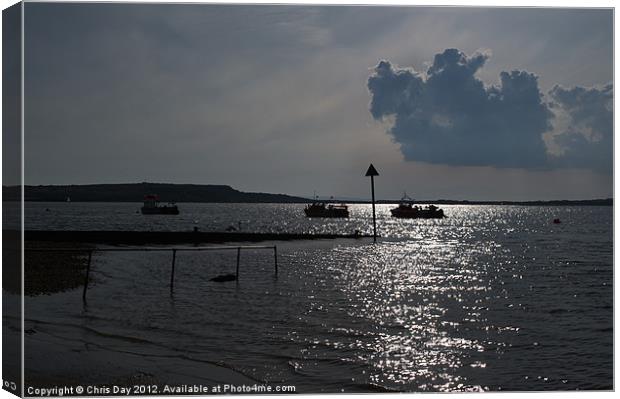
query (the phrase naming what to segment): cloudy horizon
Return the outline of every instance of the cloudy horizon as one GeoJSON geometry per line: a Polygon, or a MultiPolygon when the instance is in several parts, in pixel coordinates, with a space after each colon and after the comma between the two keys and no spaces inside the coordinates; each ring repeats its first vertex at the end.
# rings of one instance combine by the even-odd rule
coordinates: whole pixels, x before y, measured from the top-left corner
{"type": "Polygon", "coordinates": [[[397,198],[405,191],[412,197],[481,200],[533,200],[601,198],[613,196],[613,11],[609,9],[536,9],[392,7],[142,4],[61,4],[27,3],[25,18],[25,106],[26,184],[81,184],[143,182],[226,184],[240,190],[280,193],[309,197],[315,191],[322,196],[368,198],[368,181],[363,174],[371,161],[381,173],[376,180],[378,199],[397,198]]]}

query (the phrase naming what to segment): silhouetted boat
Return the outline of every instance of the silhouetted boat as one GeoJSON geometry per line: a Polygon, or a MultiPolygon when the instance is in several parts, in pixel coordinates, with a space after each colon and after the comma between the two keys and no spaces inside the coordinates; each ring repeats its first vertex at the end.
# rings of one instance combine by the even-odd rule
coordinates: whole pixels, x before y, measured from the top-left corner
{"type": "Polygon", "coordinates": [[[162,215],[160,214],[171,215],[178,215],[179,213],[178,207],[174,203],[169,203],[166,205],[159,205],[159,197],[156,195],[146,195],[144,198],[144,204],[141,208],[141,213],[147,215],[151,215],[155,214],[162,215]]]}
{"type": "Polygon", "coordinates": [[[402,199],[401,202],[397,208],[391,209],[392,216],[398,218],[413,218],[436,219],[444,218],[445,217],[443,210],[433,205],[429,205],[425,207],[418,206],[413,204],[413,200],[405,194],[402,199]]]}
{"type": "Polygon", "coordinates": [[[349,213],[348,206],[343,204],[338,205],[332,204],[327,204],[323,202],[315,202],[307,206],[304,210],[307,217],[337,218],[345,218],[349,217],[349,213]]]}

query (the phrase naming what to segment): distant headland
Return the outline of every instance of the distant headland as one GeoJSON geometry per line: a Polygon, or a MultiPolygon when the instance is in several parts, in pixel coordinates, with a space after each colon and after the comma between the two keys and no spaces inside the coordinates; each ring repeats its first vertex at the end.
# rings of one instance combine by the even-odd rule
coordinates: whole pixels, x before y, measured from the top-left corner
{"type": "MultiPolygon", "coordinates": [[[[72,202],[141,202],[144,196],[148,194],[158,194],[162,202],[228,203],[311,203],[313,199],[282,194],[243,192],[226,185],[212,185],[157,183],[142,182],[144,183],[112,184],[63,185],[25,185],[24,190],[26,201],[41,202],[65,202],[69,197],[72,202]]],[[[513,205],[536,206],[613,206],[613,197],[602,199],[570,200],[528,201],[479,201],[442,199],[430,200],[415,200],[419,204],[462,205],[513,205]]],[[[20,186],[3,186],[3,201],[19,201],[21,192],[20,186]]],[[[342,201],[336,198],[331,201],[355,204],[371,203],[369,201],[348,199],[342,201]]],[[[378,204],[398,203],[399,199],[377,200],[378,204]]]]}
{"type": "MultiPolygon", "coordinates": [[[[208,185],[157,183],[146,183],[114,184],[64,185],[41,185],[35,186],[25,185],[24,190],[25,201],[65,202],[69,197],[71,202],[141,202],[144,196],[150,194],[157,194],[162,202],[231,203],[309,203],[311,199],[280,194],[243,192],[226,185],[208,185]]],[[[20,199],[20,186],[3,186],[3,195],[4,201],[15,201],[20,199]]]]}

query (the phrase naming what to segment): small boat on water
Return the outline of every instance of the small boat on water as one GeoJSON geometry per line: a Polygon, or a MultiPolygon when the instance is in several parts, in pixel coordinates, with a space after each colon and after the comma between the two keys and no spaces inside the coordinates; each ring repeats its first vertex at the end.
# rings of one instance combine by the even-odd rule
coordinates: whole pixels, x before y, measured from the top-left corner
{"type": "Polygon", "coordinates": [[[400,218],[412,218],[435,219],[440,219],[445,217],[443,210],[434,205],[430,205],[423,207],[414,204],[412,199],[405,194],[402,199],[398,207],[390,210],[393,217],[400,218]]]}
{"type": "Polygon", "coordinates": [[[349,218],[349,213],[348,206],[344,204],[327,204],[323,202],[315,202],[305,207],[304,211],[307,217],[335,218],[349,218]]]}
{"type": "Polygon", "coordinates": [[[166,205],[160,205],[159,200],[159,196],[152,194],[144,196],[144,203],[141,209],[141,213],[145,215],[178,215],[179,213],[178,207],[173,203],[170,202],[166,205]]]}

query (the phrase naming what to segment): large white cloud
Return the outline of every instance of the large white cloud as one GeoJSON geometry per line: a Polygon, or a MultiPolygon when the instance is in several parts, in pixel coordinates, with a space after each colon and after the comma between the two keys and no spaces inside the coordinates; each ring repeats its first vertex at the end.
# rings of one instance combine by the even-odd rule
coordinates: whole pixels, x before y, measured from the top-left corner
{"type": "Polygon", "coordinates": [[[469,56],[456,49],[447,49],[435,57],[431,66],[423,73],[407,68],[399,68],[386,61],[379,62],[367,83],[372,96],[370,111],[374,119],[391,121],[389,132],[399,145],[406,160],[452,165],[511,167],[537,169],[555,167],[581,167],[611,170],[612,113],[610,104],[613,90],[610,84],[602,89],[576,87],[568,90],[557,86],[551,90],[547,100],[539,88],[537,75],[524,71],[500,72],[500,85],[486,86],[476,75],[490,56],[490,51],[480,51],[469,56]]]}

